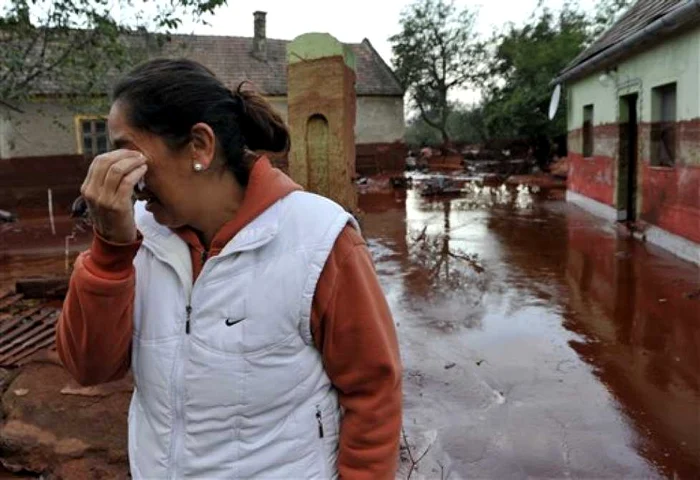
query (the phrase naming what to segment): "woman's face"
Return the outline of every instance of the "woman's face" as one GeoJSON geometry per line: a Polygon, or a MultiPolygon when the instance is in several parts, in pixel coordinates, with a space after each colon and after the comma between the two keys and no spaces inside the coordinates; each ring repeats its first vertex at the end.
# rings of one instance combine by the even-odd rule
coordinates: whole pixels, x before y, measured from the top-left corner
{"type": "Polygon", "coordinates": [[[171,150],[161,138],[154,134],[133,128],[129,125],[126,105],[119,101],[112,105],[108,119],[108,129],[112,145],[117,149],[140,151],[147,159],[148,170],[144,178],[145,188],[137,194],[137,199],[147,201],[146,209],[151,212],[158,223],[172,228],[176,228],[189,224],[192,214],[188,208],[188,200],[193,198],[192,186],[193,166],[193,152],[187,147],[178,152],[171,150]]]}

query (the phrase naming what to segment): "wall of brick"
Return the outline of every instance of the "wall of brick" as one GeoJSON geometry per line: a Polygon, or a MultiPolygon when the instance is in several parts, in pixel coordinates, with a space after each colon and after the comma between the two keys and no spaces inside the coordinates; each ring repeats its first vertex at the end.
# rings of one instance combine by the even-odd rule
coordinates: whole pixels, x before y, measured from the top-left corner
{"type": "Polygon", "coordinates": [[[289,173],[295,181],[312,192],[329,197],[350,211],[355,211],[357,207],[356,193],[352,180],[355,170],[355,146],[354,135],[356,102],[354,85],[356,78],[354,70],[349,66],[348,59],[343,56],[343,45],[331,36],[324,34],[307,34],[296,38],[288,47],[288,51],[293,51],[288,69],[288,112],[292,146],[289,157],[289,173]]]}

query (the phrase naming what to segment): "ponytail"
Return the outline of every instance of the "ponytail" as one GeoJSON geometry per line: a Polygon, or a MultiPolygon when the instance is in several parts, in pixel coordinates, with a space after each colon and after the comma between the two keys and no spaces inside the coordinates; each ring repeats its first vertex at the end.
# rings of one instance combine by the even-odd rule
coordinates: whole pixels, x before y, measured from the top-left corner
{"type": "Polygon", "coordinates": [[[253,90],[242,88],[250,82],[244,81],[239,85],[234,96],[240,97],[241,107],[241,112],[239,116],[239,123],[247,148],[253,151],[265,151],[279,153],[287,153],[290,147],[290,138],[288,129],[284,121],[267,100],[253,90]]]}
{"type": "Polygon", "coordinates": [[[264,98],[252,90],[242,88],[247,82],[241,83],[233,93],[223,85],[210,70],[198,63],[187,59],[155,59],[140,65],[120,80],[114,88],[112,98],[125,103],[130,123],[133,127],[161,136],[171,149],[176,150],[186,147],[191,140],[191,130],[194,125],[201,122],[209,125],[215,133],[220,153],[227,167],[243,187],[248,184],[250,166],[246,161],[246,150],[262,152],[286,153],[290,146],[289,132],[282,118],[264,98]]]}

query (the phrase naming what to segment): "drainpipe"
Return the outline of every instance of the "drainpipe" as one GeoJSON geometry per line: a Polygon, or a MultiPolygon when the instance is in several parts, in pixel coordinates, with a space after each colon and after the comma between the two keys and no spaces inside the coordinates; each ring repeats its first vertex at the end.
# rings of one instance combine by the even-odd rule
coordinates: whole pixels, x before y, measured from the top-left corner
{"type": "Polygon", "coordinates": [[[637,49],[644,44],[654,40],[657,35],[664,33],[669,34],[678,30],[687,25],[694,15],[700,14],[700,0],[689,0],[683,6],[679,7],[648,25],[643,29],[622,41],[598,53],[588,60],[555,78],[550,84],[554,85],[564,83],[573,78],[582,76],[593,72],[605,66],[626,55],[631,49],[637,49]]]}

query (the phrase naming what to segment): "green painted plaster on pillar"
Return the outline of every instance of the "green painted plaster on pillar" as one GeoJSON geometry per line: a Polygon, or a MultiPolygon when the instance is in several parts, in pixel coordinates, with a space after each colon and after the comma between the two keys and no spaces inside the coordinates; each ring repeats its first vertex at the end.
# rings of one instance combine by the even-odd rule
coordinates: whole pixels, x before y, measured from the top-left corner
{"type": "Polygon", "coordinates": [[[308,33],[297,37],[287,46],[287,60],[290,65],[300,62],[313,60],[330,57],[339,56],[343,57],[345,63],[350,69],[355,70],[355,56],[350,46],[343,44],[329,34],[325,33],[308,33]]]}

